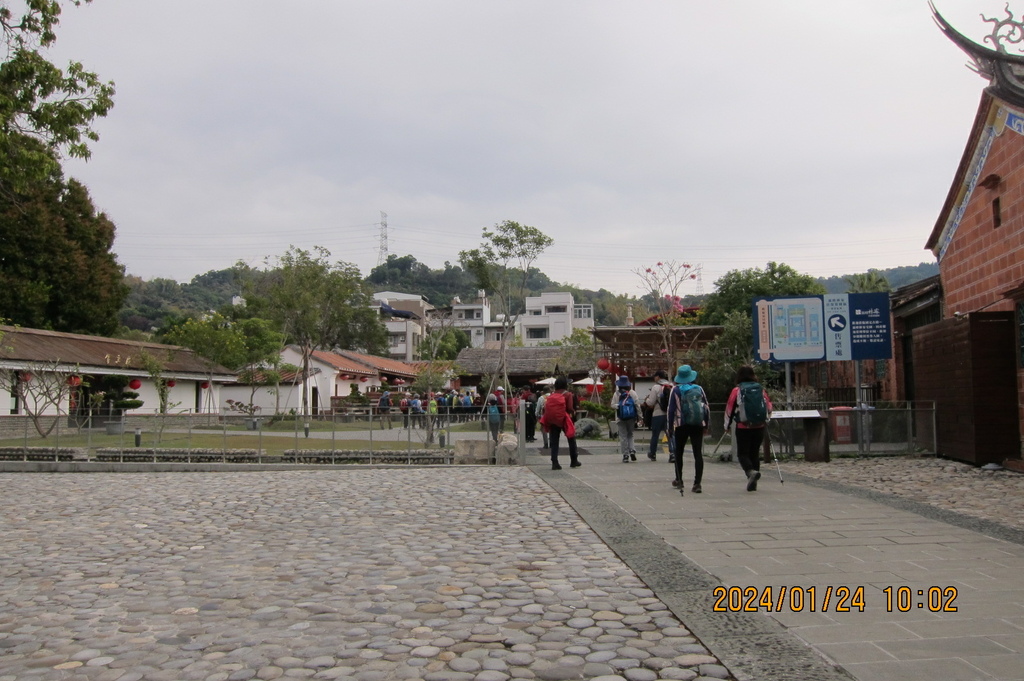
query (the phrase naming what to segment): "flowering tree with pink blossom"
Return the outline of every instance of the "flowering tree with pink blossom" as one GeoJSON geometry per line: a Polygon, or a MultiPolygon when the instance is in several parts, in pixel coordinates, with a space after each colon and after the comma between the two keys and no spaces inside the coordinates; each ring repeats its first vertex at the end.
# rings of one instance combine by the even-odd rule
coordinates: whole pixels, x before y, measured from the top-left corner
{"type": "Polygon", "coordinates": [[[683,303],[682,292],[685,285],[694,283],[698,280],[700,267],[689,263],[673,261],[657,262],[654,266],[633,270],[641,280],[643,288],[650,293],[654,301],[656,315],[652,326],[658,329],[663,339],[659,353],[667,367],[674,370],[680,360],[674,329],[687,325],[687,310],[683,303]]]}

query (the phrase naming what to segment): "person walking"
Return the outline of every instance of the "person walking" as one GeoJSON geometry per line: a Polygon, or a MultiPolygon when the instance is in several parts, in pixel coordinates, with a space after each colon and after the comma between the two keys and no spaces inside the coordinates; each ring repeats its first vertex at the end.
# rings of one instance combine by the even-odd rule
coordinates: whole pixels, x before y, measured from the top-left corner
{"type": "Polygon", "coordinates": [[[623,464],[636,460],[634,433],[639,412],[640,402],[636,392],[632,389],[632,385],[629,377],[624,375],[617,378],[616,385],[618,389],[611,402],[611,407],[616,411],[618,435],[623,464]]]}
{"type": "Polygon", "coordinates": [[[672,485],[683,492],[684,484],[682,476],[683,458],[686,442],[690,440],[694,458],[694,481],[692,492],[701,493],[704,462],[702,452],[704,437],[709,424],[710,414],[709,404],[703,388],[695,383],[698,373],[689,365],[682,365],[678,369],[674,380],[676,384],[670,395],[667,417],[667,425],[670,438],[674,439],[675,446],[674,471],[675,475],[672,485]]]}
{"type": "Polygon", "coordinates": [[[536,426],[537,415],[536,410],[537,397],[527,386],[522,395],[522,399],[525,405],[525,442],[530,443],[535,442],[536,426]]]}
{"type": "Polygon", "coordinates": [[[559,442],[560,434],[565,433],[568,445],[570,460],[570,467],[579,467],[578,453],[575,435],[575,428],[572,417],[576,405],[574,397],[567,389],[568,383],[564,376],[559,376],[556,380],[554,386],[554,392],[546,398],[541,423],[543,427],[548,433],[553,471],[561,469],[558,459],[559,442]]]}
{"type": "Polygon", "coordinates": [[[737,454],[739,462],[747,479],[746,491],[757,491],[757,482],[761,476],[759,451],[764,438],[765,430],[773,408],[768,394],[757,380],[752,366],[744,365],[737,372],[736,386],[732,389],[726,404],[726,421],[725,425],[727,432],[732,423],[736,421],[737,454]]]}
{"type": "MultiPolygon", "coordinates": [[[[668,381],[668,374],[664,369],[659,369],[654,373],[655,383],[644,401],[645,406],[651,411],[650,429],[651,433],[648,455],[649,460],[657,461],[657,453],[660,446],[659,439],[662,433],[668,433],[667,422],[667,411],[673,384],[668,381]]],[[[673,438],[667,438],[670,456],[669,463],[675,462],[672,456],[675,450],[675,444],[673,438]]]]}
{"type": "Polygon", "coordinates": [[[494,394],[490,394],[487,399],[484,411],[484,417],[488,425],[493,442],[497,445],[498,441],[501,422],[500,406],[497,398],[494,394]]]}
{"type": "Polygon", "coordinates": [[[386,422],[388,431],[392,428],[391,414],[390,416],[392,404],[390,391],[384,390],[378,401],[378,411],[380,426],[383,430],[386,422]]]}
{"type": "MultiPolygon", "coordinates": [[[[537,422],[542,424],[542,420],[545,406],[548,395],[546,386],[539,388],[535,410],[537,422]]],[[[549,450],[549,437],[547,429],[542,426],[541,429],[542,443],[541,450],[549,450]]]]}

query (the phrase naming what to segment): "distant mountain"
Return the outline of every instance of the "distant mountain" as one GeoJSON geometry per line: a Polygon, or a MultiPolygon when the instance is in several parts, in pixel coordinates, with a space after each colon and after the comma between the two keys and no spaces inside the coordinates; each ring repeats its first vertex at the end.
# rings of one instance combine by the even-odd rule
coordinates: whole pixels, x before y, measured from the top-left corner
{"type": "MultiPolygon", "coordinates": [[[[886,269],[871,269],[867,272],[877,272],[884,276],[890,284],[891,289],[896,289],[916,282],[938,274],[939,270],[937,263],[923,262],[915,266],[904,266],[886,269]]],[[[848,285],[844,278],[850,274],[825,278],[820,278],[816,280],[825,287],[828,293],[844,293],[848,291],[848,285]]]]}

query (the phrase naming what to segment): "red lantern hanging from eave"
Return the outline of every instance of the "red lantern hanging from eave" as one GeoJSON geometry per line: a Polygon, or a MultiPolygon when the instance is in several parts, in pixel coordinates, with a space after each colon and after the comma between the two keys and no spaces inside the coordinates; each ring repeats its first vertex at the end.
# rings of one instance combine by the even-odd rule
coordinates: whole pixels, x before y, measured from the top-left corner
{"type": "Polygon", "coordinates": [[[209,381],[204,381],[200,384],[200,388],[204,390],[209,389],[210,385],[209,381]]]}
{"type": "Polygon", "coordinates": [[[133,390],[138,390],[142,385],[142,381],[136,378],[131,380],[128,385],[133,390]]]}
{"type": "Polygon", "coordinates": [[[20,380],[25,383],[32,381],[33,375],[29,372],[22,372],[20,375],[20,380]]]}
{"type": "Polygon", "coordinates": [[[359,378],[360,382],[366,382],[369,380],[367,376],[363,376],[359,378]]]}
{"type": "Polygon", "coordinates": [[[166,386],[169,388],[172,388],[176,386],[176,381],[173,379],[171,379],[166,382],[166,386]]]}
{"type": "Polygon", "coordinates": [[[72,387],[77,387],[81,385],[82,381],[81,377],[76,375],[70,375],[67,380],[68,385],[72,387]]]}
{"type": "Polygon", "coordinates": [[[606,371],[612,365],[608,358],[602,356],[597,362],[597,367],[603,371],[606,371]]]}

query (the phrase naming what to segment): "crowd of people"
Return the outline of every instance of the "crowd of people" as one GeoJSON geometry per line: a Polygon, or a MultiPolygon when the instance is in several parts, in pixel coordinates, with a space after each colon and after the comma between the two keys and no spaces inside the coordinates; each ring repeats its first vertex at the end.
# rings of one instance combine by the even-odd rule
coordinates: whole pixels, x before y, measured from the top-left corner
{"type": "MultiPolygon", "coordinates": [[[[570,389],[566,377],[556,377],[550,393],[546,386],[523,387],[506,396],[506,389],[500,385],[486,395],[476,388],[462,392],[454,389],[424,394],[406,392],[395,402],[388,390],[383,393],[378,404],[381,427],[392,428],[391,413],[397,407],[404,428],[442,427],[447,424],[483,419],[495,444],[510,421],[515,434],[523,428],[525,442],[536,442],[538,429],[543,442],[542,449],[550,452],[552,469],[560,470],[559,454],[560,440],[565,437],[571,467],[581,466],[576,438],[576,414],[580,407],[579,397],[570,389]]],[[[692,493],[702,493],[703,462],[703,442],[710,428],[710,408],[705,390],[697,383],[698,372],[689,365],[681,365],[671,382],[666,371],[658,370],[654,375],[654,384],[642,400],[627,375],[619,375],[611,404],[617,422],[619,447],[623,463],[637,462],[636,429],[641,423],[650,427],[647,459],[657,461],[663,434],[674,473],[672,485],[683,492],[683,458],[688,443],[694,460],[692,493]]],[[[736,383],[727,400],[725,429],[729,431],[734,425],[738,459],[746,478],[746,490],[755,492],[760,475],[760,449],[772,407],[767,391],[757,381],[753,367],[743,366],[738,370],[736,383]]]]}

